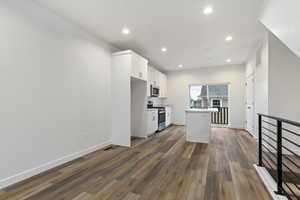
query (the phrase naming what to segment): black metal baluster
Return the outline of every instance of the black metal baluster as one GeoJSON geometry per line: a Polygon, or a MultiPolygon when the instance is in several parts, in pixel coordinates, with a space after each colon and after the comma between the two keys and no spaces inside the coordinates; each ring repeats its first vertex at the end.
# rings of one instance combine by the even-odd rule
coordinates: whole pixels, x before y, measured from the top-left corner
{"type": "Polygon", "coordinates": [[[262,116],[260,115],[258,115],[258,166],[263,167],[262,158],[262,116]]]}
{"type": "Polygon", "coordinates": [[[230,123],[229,122],[229,109],[230,108],[226,107],[226,124],[230,123]]]}
{"type": "Polygon", "coordinates": [[[223,108],[222,106],[222,124],[225,124],[225,111],[224,113],[225,109],[224,106],[223,108]]]}
{"type": "Polygon", "coordinates": [[[219,109],[218,116],[218,124],[222,123],[221,122],[221,117],[220,119],[221,115],[221,109],[219,109]]]}
{"type": "Polygon", "coordinates": [[[292,134],[294,138],[295,137],[300,137],[300,134],[296,132],[296,128],[300,128],[300,123],[298,122],[278,117],[258,113],[258,136],[259,134],[258,143],[258,165],[262,167],[266,166],[266,168],[271,176],[273,176],[276,182],[277,186],[275,193],[279,195],[285,196],[289,199],[295,199],[300,200],[300,196],[298,195],[300,190],[300,186],[298,185],[296,180],[300,180],[300,177],[297,173],[297,169],[300,169],[300,165],[298,165],[295,159],[300,159],[300,155],[294,152],[288,145],[292,145],[300,147],[300,145],[297,141],[290,138],[292,134]],[[293,130],[283,127],[283,123],[293,127],[293,130]],[[276,120],[276,124],[264,119],[263,118],[271,119],[272,120],[276,120]],[[276,156],[276,159],[272,160],[271,155],[276,156]],[[287,151],[287,154],[283,154],[283,149],[287,151]],[[263,149],[269,150],[267,152],[263,151],[263,149]],[[272,140],[276,145],[271,144],[272,140]],[[272,150],[267,149],[272,146],[272,150]],[[284,176],[288,177],[286,180],[284,176]],[[271,129],[275,127],[275,130],[271,129]],[[288,144],[284,144],[286,141],[288,144]],[[272,161],[270,165],[270,161],[272,161]],[[293,165],[292,167],[289,165],[293,165]],[[267,157],[268,159],[264,158],[267,157]]]}
{"type": "Polygon", "coordinates": [[[277,121],[277,169],[277,193],[282,195],[283,193],[282,183],[283,181],[282,172],[283,174],[282,167],[282,122],[278,120],[277,121]]]}

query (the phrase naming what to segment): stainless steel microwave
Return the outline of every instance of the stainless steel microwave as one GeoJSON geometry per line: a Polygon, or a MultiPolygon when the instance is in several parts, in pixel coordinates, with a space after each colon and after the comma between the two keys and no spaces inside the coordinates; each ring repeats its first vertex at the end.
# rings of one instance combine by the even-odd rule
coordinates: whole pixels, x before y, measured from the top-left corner
{"type": "Polygon", "coordinates": [[[159,97],[159,88],[152,85],[150,87],[151,97],[159,97]]]}

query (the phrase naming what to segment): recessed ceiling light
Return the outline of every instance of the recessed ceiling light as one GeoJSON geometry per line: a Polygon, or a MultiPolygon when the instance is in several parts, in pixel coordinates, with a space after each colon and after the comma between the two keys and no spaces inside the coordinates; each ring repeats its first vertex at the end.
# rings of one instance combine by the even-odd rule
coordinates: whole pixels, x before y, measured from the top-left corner
{"type": "Polygon", "coordinates": [[[123,28],[122,31],[123,34],[126,35],[130,34],[131,33],[129,29],[127,28],[123,28]]]}
{"type": "Polygon", "coordinates": [[[183,65],[181,64],[177,66],[180,68],[183,68],[183,65]]]}
{"type": "Polygon", "coordinates": [[[229,63],[231,62],[231,59],[227,59],[226,62],[229,63]]]}
{"type": "Polygon", "coordinates": [[[213,13],[213,8],[210,6],[206,6],[203,11],[203,12],[205,15],[209,15],[209,14],[213,13]]]}
{"type": "Polygon", "coordinates": [[[229,35],[230,36],[228,36],[224,39],[227,41],[232,41],[233,39],[233,37],[229,35]]]}
{"type": "Polygon", "coordinates": [[[167,48],[166,47],[162,47],[161,50],[162,52],[166,52],[167,50],[167,48]]]}

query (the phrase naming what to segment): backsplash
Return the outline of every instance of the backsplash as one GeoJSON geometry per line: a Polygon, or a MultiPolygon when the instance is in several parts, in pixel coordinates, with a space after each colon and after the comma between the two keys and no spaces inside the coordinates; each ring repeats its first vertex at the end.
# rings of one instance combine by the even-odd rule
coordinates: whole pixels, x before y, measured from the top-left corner
{"type": "Polygon", "coordinates": [[[148,97],[147,101],[152,101],[154,106],[159,106],[163,104],[164,103],[163,99],[158,98],[148,97]]]}

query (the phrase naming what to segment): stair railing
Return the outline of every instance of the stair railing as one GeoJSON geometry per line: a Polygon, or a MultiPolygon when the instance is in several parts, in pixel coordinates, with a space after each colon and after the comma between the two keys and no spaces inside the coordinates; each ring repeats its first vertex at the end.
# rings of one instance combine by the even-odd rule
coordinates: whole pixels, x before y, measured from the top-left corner
{"type": "Polygon", "coordinates": [[[299,154],[300,150],[300,134],[296,131],[300,131],[300,123],[293,121],[281,118],[263,114],[258,114],[258,166],[265,167],[271,176],[273,177],[277,184],[277,189],[275,192],[280,195],[285,195],[288,199],[293,200],[300,200],[300,158],[299,154]]]}

